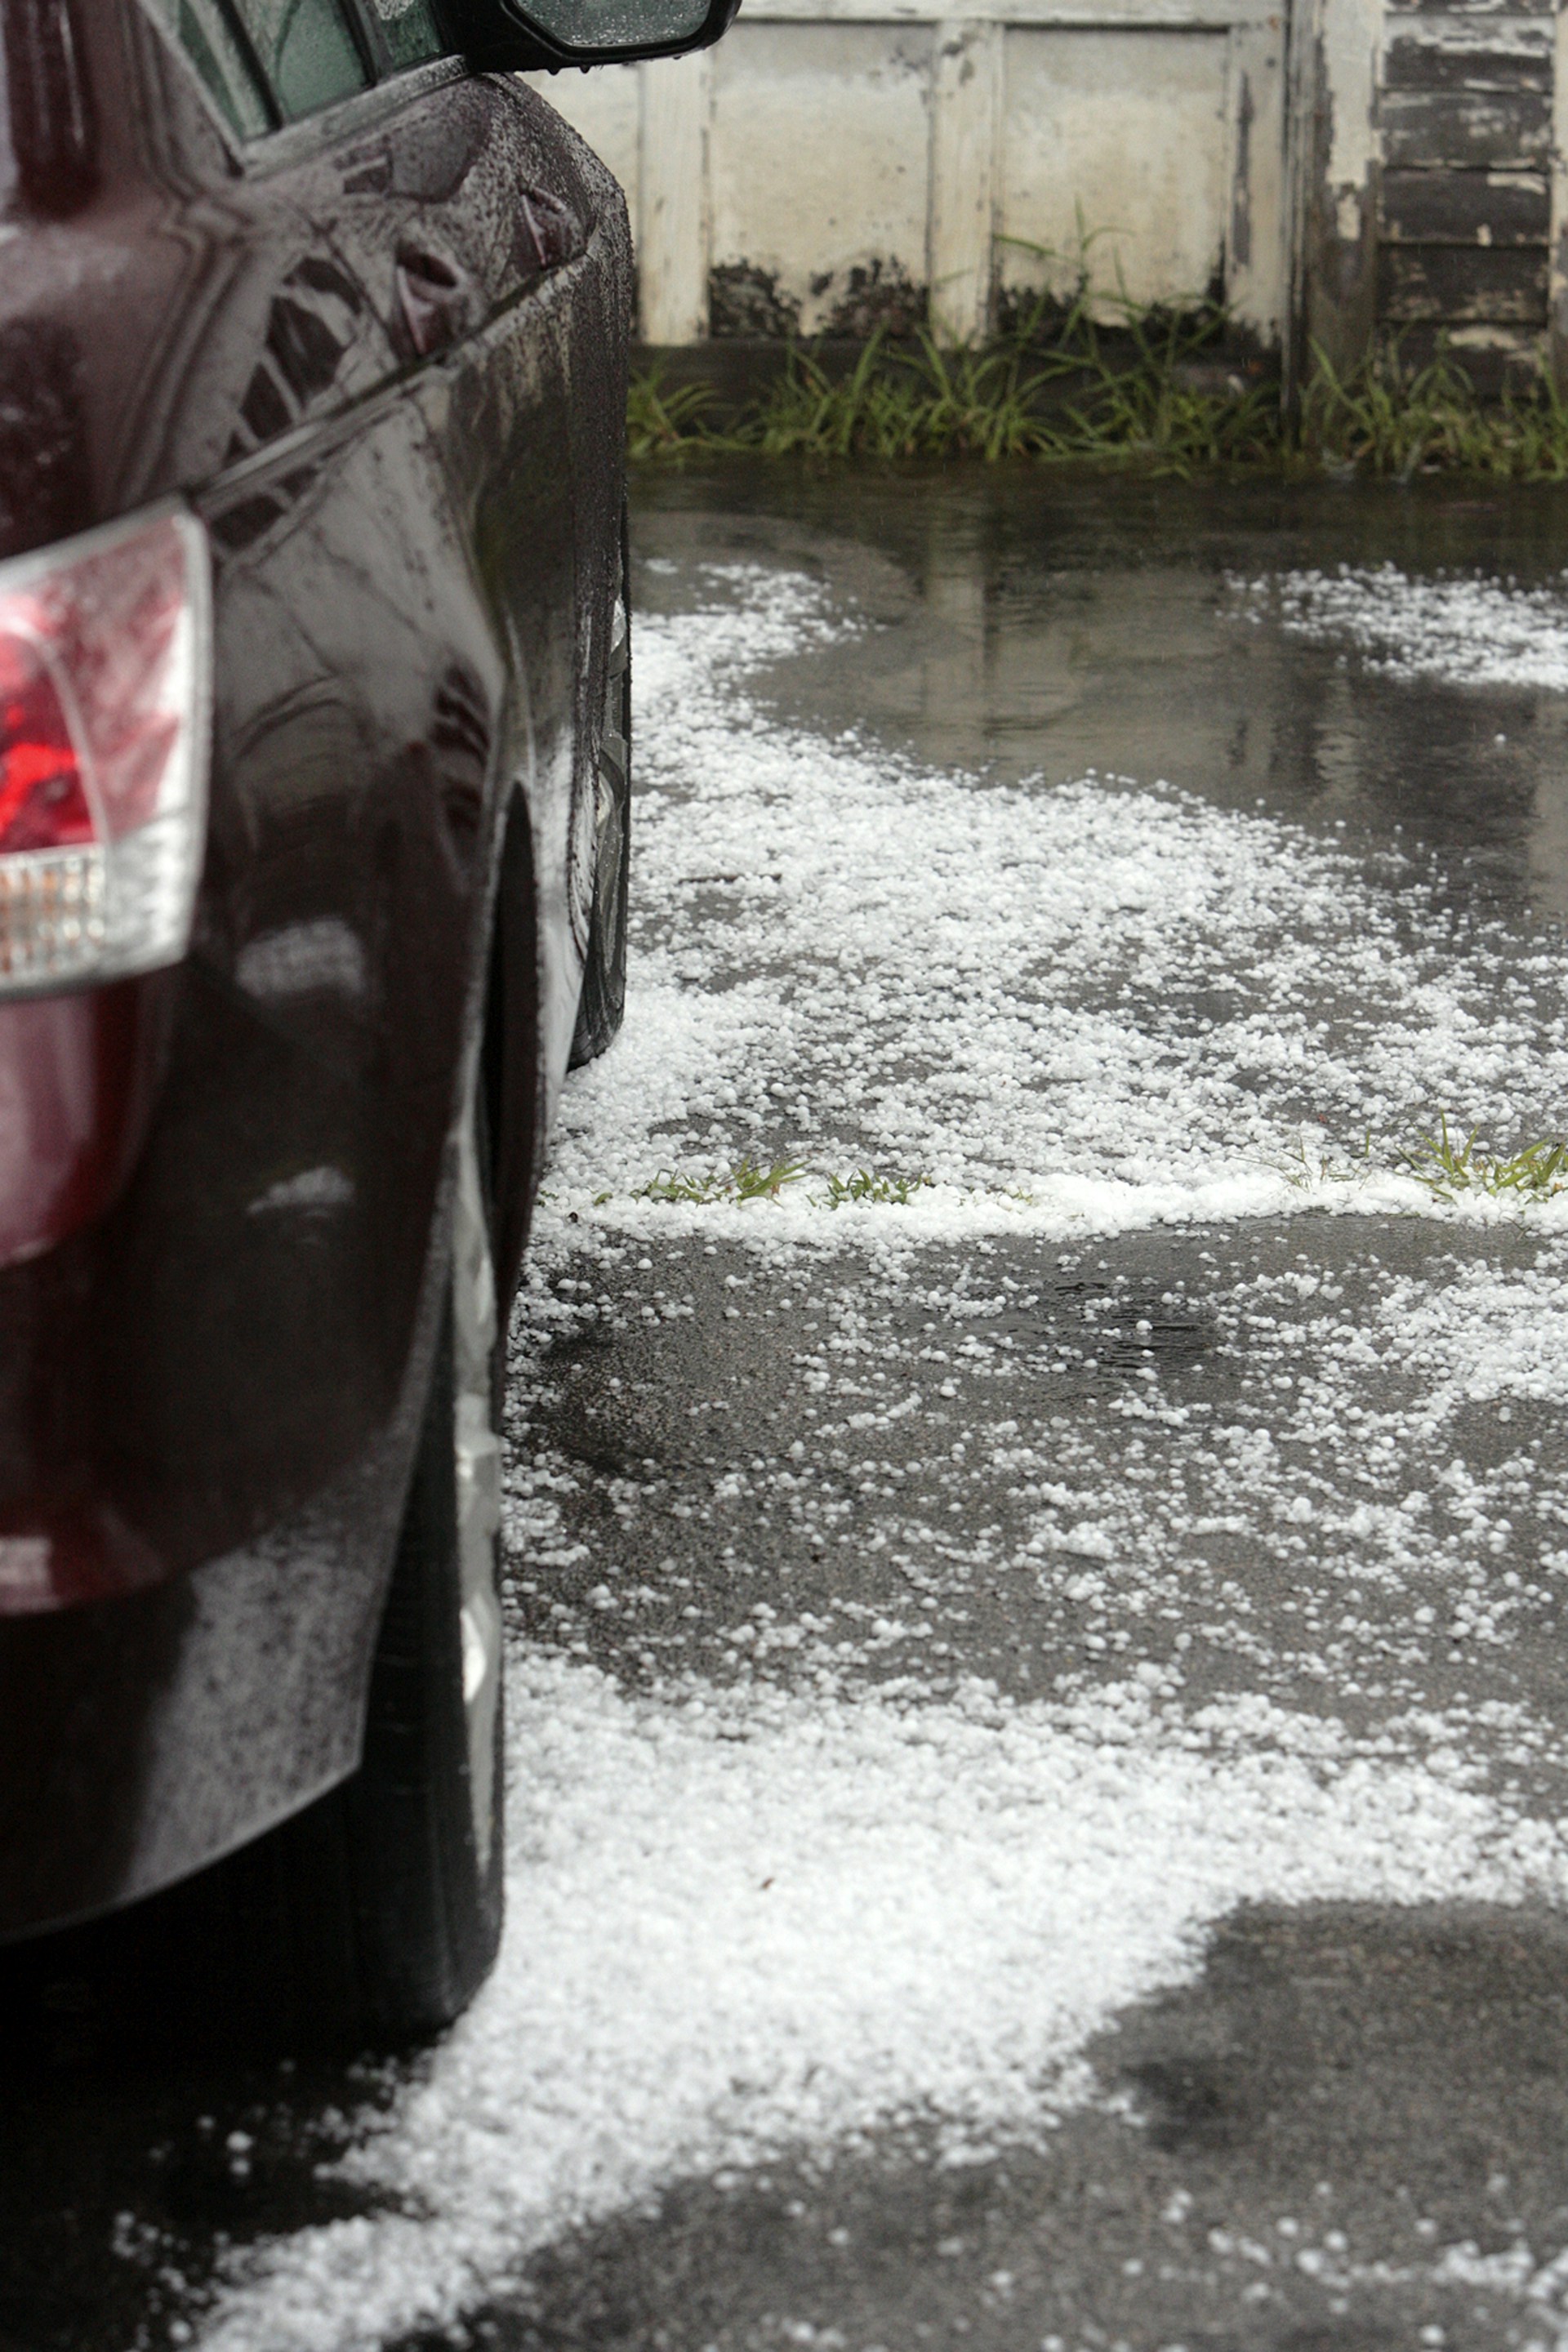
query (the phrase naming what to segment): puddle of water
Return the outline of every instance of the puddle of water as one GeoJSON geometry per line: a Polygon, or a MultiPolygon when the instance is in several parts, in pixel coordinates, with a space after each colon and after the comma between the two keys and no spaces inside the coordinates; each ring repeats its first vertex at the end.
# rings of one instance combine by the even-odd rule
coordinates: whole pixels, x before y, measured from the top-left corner
{"type": "Polygon", "coordinates": [[[690,595],[689,560],[748,558],[816,571],[857,599],[874,637],[780,666],[766,698],[782,716],[868,731],[937,765],[988,760],[998,778],[1064,781],[1089,772],[1175,783],[1227,808],[1267,810],[1357,840],[1435,850],[1453,894],[1514,916],[1568,914],[1568,700],[1531,688],[1415,685],[1374,674],[1331,645],[1309,646],[1238,620],[1234,582],[1288,572],[1394,564],[1409,574],[1478,573],[1534,586],[1560,583],[1568,542],[1568,488],[1509,486],[1483,498],[1441,486],[1076,482],[1031,471],[963,469],[918,477],[870,468],[817,477],[775,466],[740,464],[638,480],[637,530],[644,609],[679,609],[690,595]]]}

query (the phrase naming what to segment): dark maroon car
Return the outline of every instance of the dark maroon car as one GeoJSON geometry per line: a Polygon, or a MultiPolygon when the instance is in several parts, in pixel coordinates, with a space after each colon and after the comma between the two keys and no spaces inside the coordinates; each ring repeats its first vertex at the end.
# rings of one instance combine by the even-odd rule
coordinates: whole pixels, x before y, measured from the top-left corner
{"type": "Polygon", "coordinates": [[[184,1883],[136,1916],[177,1915],[227,1987],[247,1979],[299,2028],[396,2037],[449,2019],[484,1975],[500,1922],[498,1330],[515,1284],[548,1113],[566,1069],[614,1034],[623,992],[628,699],[621,457],[632,262],[620,190],[515,68],[674,52],[718,37],[734,0],[0,0],[0,1940],[30,1937],[184,1883]]]}

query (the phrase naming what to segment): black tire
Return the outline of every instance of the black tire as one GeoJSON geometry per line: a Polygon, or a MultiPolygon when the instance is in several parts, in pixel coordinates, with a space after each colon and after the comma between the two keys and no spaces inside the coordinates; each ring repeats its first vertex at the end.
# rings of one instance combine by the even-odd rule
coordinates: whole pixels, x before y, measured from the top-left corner
{"type": "MultiPolygon", "coordinates": [[[[496,1685],[487,1736],[489,1754],[475,1770],[465,1686],[465,1597],[461,1549],[452,1325],[443,1336],[372,1675],[363,1757],[359,1771],[322,1803],[342,1814],[343,1893],[322,1890],[352,1908],[356,1965],[342,2031],[356,2042],[395,2042],[437,2032],[461,2013],[489,1971],[500,1939],[504,1895],[502,1719],[499,1637],[485,1665],[496,1685]]],[[[500,1637],[492,1536],[489,1599],[500,1637]]]]}
{"type": "Polygon", "coordinates": [[[283,1916],[310,1925],[303,1951],[297,1933],[285,1958],[297,2038],[387,2046],[427,2036],[451,2022],[473,1997],[493,1963],[502,1928],[504,1876],[501,1648],[498,1580],[500,1339],[483,1179],[483,1115],[476,1099],[477,1131],[463,1139],[453,1221],[451,1285],[371,1678],[362,1766],[349,1780],[229,1866],[249,1872],[259,1864],[273,1881],[258,1925],[283,1916]],[[329,1976],[321,1966],[323,1946],[338,1963],[329,1976]]]}
{"type": "Polygon", "coordinates": [[[620,592],[612,616],[602,715],[595,761],[594,877],[583,982],[570,1064],[575,1068],[603,1054],[622,1025],[626,998],[629,871],[632,724],[629,579],[626,530],[623,523],[620,592]]]}

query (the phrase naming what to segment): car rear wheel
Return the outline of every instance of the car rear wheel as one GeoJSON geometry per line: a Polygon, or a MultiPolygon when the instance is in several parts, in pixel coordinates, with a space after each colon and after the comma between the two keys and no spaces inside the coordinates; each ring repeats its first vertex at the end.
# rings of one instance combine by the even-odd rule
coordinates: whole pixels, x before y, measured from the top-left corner
{"type": "MultiPolygon", "coordinates": [[[[486,1186],[487,1145],[482,1088],[473,1087],[459,1138],[449,1281],[422,1430],[371,1675],[362,1763],[354,1775],[287,1822],[195,1877],[83,1934],[99,1948],[93,1976],[113,1968],[107,2008],[125,2019],[131,2037],[295,2049],[396,2046],[438,2032],[461,2011],[488,1974],[499,1944],[503,1910],[502,1636],[498,1585],[500,1333],[486,1186]]],[[[70,1937],[53,1959],[75,1958],[80,1936],[70,1937]]],[[[41,1954],[47,1997],[51,1955],[41,1954]]]]}
{"type": "Polygon", "coordinates": [[[571,1059],[574,1068],[597,1056],[612,1042],[622,1023],[626,997],[628,901],[631,736],[631,670],[627,565],[623,537],[622,587],[613,610],[603,711],[595,761],[594,828],[594,877],[583,982],[571,1059]]]}
{"type": "Polygon", "coordinates": [[[502,1636],[497,1577],[500,1516],[499,1344],[497,1304],[476,1095],[476,1113],[463,1127],[454,1214],[450,1296],[370,1687],[362,1769],[324,1803],[342,1813],[342,1895],[352,1912],[356,1964],[345,2024],[356,2036],[388,2042],[437,2031],[461,2011],[488,1973],[499,1944],[503,1906],[502,1636]]]}

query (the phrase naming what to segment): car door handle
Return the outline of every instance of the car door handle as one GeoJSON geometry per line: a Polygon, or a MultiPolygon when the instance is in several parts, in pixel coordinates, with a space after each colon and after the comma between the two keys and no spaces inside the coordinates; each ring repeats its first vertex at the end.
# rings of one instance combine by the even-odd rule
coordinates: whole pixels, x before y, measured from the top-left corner
{"type": "Polygon", "coordinates": [[[472,279],[458,265],[426,247],[405,244],[398,247],[394,268],[400,320],[413,354],[427,357],[460,341],[476,322],[472,279]]]}

